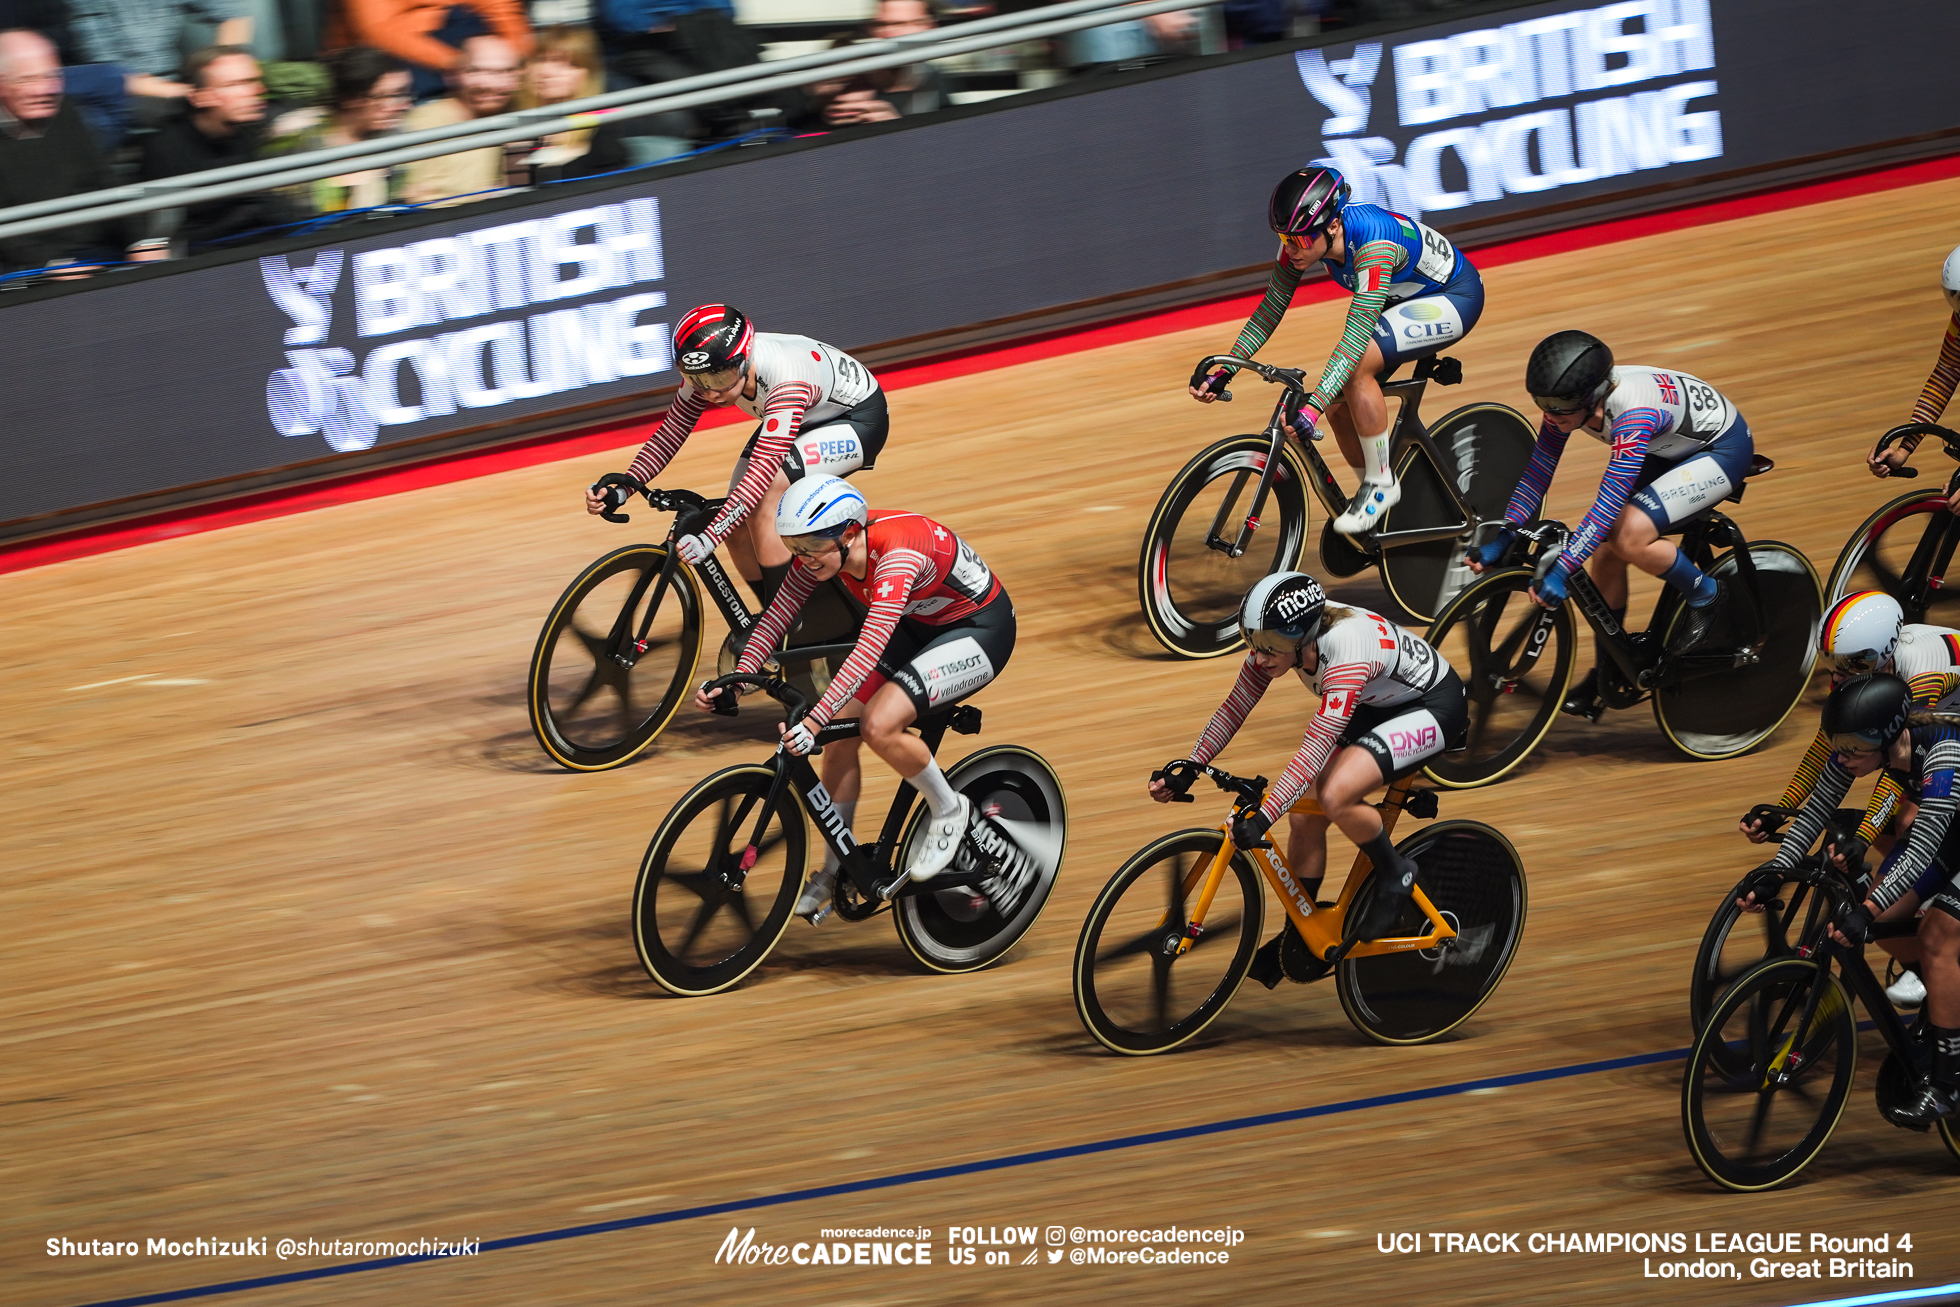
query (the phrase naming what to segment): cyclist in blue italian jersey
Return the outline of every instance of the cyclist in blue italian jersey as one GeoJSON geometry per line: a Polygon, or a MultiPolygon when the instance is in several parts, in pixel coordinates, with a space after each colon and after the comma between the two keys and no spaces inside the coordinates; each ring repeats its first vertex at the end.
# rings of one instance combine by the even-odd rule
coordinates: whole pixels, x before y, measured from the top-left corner
{"type": "MultiPolygon", "coordinates": [[[[1561,331],[1538,343],[1527,366],[1526,386],[1544,417],[1530,461],[1505,513],[1506,529],[1468,556],[1473,572],[1495,564],[1508,549],[1515,527],[1536,516],[1571,433],[1582,430],[1613,449],[1594,504],[1532,597],[1548,609],[1563,603],[1570,575],[1591,558],[1590,575],[1617,619],[1625,618],[1629,563],[1673,586],[1686,597],[1687,609],[1671,636],[1670,648],[1677,653],[1696,647],[1710,637],[1725,597],[1725,586],[1701,571],[1664,533],[1720,502],[1742,484],[1753,455],[1753,437],[1735,405],[1702,380],[1681,372],[1636,365],[1616,366],[1609,347],[1581,331],[1561,331]]],[[[1597,701],[1598,666],[1594,667],[1567,698],[1564,710],[1591,716],[1597,701]]]]}
{"type": "MultiPolygon", "coordinates": [[[[1263,299],[1230,351],[1240,357],[1252,357],[1277,327],[1305,273],[1317,262],[1353,297],[1341,337],[1291,430],[1297,438],[1330,421],[1348,465],[1364,471],[1363,482],[1347,509],[1333,524],[1336,531],[1353,536],[1374,530],[1401,494],[1389,461],[1390,423],[1380,383],[1406,362],[1425,357],[1464,338],[1480,318],[1485,294],[1478,270],[1448,239],[1418,222],[1373,205],[1349,202],[1350,186],[1337,170],[1315,165],[1283,178],[1269,202],[1269,222],[1283,241],[1263,299]]],[[[1189,392],[1201,402],[1212,402],[1234,372],[1222,367],[1189,392]]]]}

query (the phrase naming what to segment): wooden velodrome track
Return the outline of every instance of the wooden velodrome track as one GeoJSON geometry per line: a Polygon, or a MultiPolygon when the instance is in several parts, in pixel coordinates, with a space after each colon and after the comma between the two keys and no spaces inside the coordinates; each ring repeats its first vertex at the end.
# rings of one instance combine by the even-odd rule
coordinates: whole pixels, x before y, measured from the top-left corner
{"type": "MultiPolygon", "coordinates": [[[[362,1261],[359,1257],[49,1257],[45,1240],[503,1238],[1684,1046],[1686,972],[1716,895],[1757,859],[1731,828],[1745,805],[1777,796],[1811,730],[1815,698],[1753,757],[1700,765],[1672,756],[1644,707],[1591,727],[1562,718],[1535,766],[1495,790],[1443,797],[1443,814],[1488,819],[1513,837],[1528,866],[1532,907],[1522,950],[1503,987],[1456,1039],[1412,1050],[1370,1046],[1348,1026],[1330,986],[1247,988],[1199,1046],[1154,1060],[1104,1055],[1073,1014],[1067,964],[1088,902],[1121,860],[1154,833],[1220,817],[1223,803],[1162,810],[1143,796],[1148,768],[1184,751],[1234,675],[1234,659],[1190,665],[1159,656],[1135,612],[1138,533],[1167,479],[1200,444],[1256,420],[1264,400],[1200,411],[1181,392],[1192,359],[1232,339],[1222,324],[895,392],[893,444],[863,486],[874,503],[925,510],[966,534],[1005,579],[1020,608],[1021,642],[975,740],[1027,742],[1059,767],[1074,820],[1061,884],[1026,943],[996,970],[954,979],[916,973],[886,922],[801,926],[739,991],[701,1001],[667,998],[638,969],[626,917],[638,856],[675,796],[715,767],[764,755],[765,716],[680,720],[654,755],[609,775],[550,768],[525,729],[521,679],[543,612],[578,565],[653,528],[607,526],[579,510],[579,489],[628,452],[527,469],[0,576],[9,760],[0,888],[0,1302],[78,1304],[362,1261]]],[[[1748,1198],[1717,1193],[1693,1167],[1678,1126],[1679,1060],[1382,1107],[252,1290],[228,1301],[401,1303],[1298,1301],[1316,1289],[1385,1303],[1802,1302],[1902,1286],[1878,1281],[1704,1283],[1645,1279],[1636,1255],[1380,1255],[1375,1236],[1400,1231],[1913,1231],[1915,1286],[1960,1281],[1960,1168],[1933,1138],[1892,1129],[1871,1108],[1869,1040],[1855,1097],[1831,1145],[1792,1189],[1748,1198]],[[1224,1268],[946,1265],[947,1226],[1238,1227],[1248,1234],[1224,1268]],[[781,1244],[841,1226],[930,1226],[932,1268],[715,1267],[716,1249],[734,1223],[781,1244]]],[[[1960,181],[1943,181],[1491,268],[1485,321],[1460,351],[1470,383],[1429,397],[1430,416],[1476,397],[1522,405],[1522,360],[1548,330],[1583,324],[1631,360],[1692,369],[1736,398],[1776,467],[1734,512],[1751,534],[1790,540],[1826,570],[1850,527],[1903,486],[1873,482],[1860,463],[1876,432],[1902,419],[1935,355],[1944,310],[1933,282],[1960,212],[1960,181]]],[[[1312,700],[1286,688],[1256,715],[1224,761],[1273,774],[1295,746],[1312,700]]],[[[1323,358],[1342,306],[1297,309],[1265,354],[1280,361],[1323,358]]],[[[666,483],[721,487],[741,429],[722,427],[692,442],[666,483]]],[[[1603,468],[1603,447],[1575,440],[1549,507],[1576,522],[1603,468]]],[[[870,760],[865,811],[882,810],[892,779],[870,760]]],[[[1385,603],[1366,575],[1335,594],[1385,603]]]]}

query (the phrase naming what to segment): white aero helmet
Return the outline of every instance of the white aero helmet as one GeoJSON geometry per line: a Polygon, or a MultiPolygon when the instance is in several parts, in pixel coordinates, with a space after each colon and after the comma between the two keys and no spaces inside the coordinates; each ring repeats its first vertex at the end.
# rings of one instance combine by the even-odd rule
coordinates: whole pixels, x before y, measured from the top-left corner
{"type": "Polygon", "coordinates": [[[1950,307],[1956,314],[1960,314],[1960,247],[1956,247],[1947,257],[1942,268],[1942,287],[1944,295],[1950,307]]]}
{"type": "Polygon", "coordinates": [[[864,528],[868,523],[868,507],[862,495],[843,478],[827,475],[805,476],[790,486],[779,502],[775,523],[777,534],[786,538],[814,535],[833,540],[840,538],[846,527],[853,522],[864,528]]]}
{"type": "Polygon", "coordinates": [[[1832,607],[1821,627],[1820,652],[1841,675],[1876,671],[1891,664],[1903,624],[1903,609],[1893,597],[1878,591],[1864,591],[1848,595],[1832,607]]]}

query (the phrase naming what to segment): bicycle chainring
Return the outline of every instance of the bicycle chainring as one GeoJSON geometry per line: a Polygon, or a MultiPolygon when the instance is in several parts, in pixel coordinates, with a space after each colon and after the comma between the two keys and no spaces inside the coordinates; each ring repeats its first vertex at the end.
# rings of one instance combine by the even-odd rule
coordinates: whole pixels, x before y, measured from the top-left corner
{"type": "Polygon", "coordinates": [[[1375,557],[1355,545],[1349,538],[1333,531],[1331,520],[1323,524],[1320,553],[1324,567],[1333,577],[1344,578],[1354,576],[1376,562],[1375,557]]]}

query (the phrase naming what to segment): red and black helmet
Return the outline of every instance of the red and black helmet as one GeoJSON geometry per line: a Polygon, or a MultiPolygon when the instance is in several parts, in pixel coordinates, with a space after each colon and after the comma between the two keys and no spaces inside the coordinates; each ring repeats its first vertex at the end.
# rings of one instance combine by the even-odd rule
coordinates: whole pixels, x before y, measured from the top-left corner
{"type": "Polygon", "coordinates": [[[703,376],[715,390],[725,387],[746,364],[752,349],[754,332],[749,320],[738,310],[723,304],[707,304],[693,309],[681,321],[674,332],[674,347],[677,366],[685,374],[703,376]]]}
{"type": "Polygon", "coordinates": [[[1350,201],[1351,187],[1339,171],[1325,167],[1313,166],[1288,174],[1274,189],[1269,204],[1269,221],[1273,231],[1283,236],[1313,237],[1325,229],[1350,201]]]}

